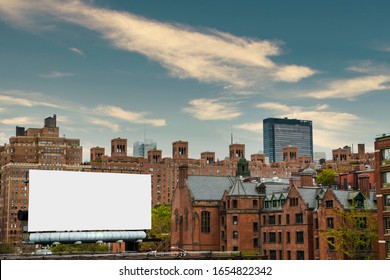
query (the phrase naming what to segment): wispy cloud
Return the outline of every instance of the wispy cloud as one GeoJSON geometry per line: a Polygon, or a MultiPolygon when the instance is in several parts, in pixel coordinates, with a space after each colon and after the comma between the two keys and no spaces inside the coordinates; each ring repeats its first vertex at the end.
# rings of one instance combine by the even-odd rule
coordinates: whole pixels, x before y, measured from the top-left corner
{"type": "Polygon", "coordinates": [[[43,78],[56,79],[61,78],[74,76],[74,73],[64,72],[53,71],[53,72],[45,74],[39,74],[39,77],[43,78]]]}
{"type": "Polygon", "coordinates": [[[145,124],[154,126],[158,127],[167,125],[165,119],[152,119],[146,118],[146,114],[147,116],[149,114],[145,112],[135,112],[127,111],[117,106],[109,105],[101,105],[97,107],[96,106],[95,111],[105,115],[126,121],[130,123],[141,124],[145,124]]]}
{"type": "Polygon", "coordinates": [[[91,118],[87,119],[87,122],[103,127],[107,128],[113,131],[114,132],[118,132],[119,130],[119,125],[113,122],[96,118],[91,118]]]}
{"type": "Polygon", "coordinates": [[[184,112],[190,114],[197,119],[204,121],[209,120],[230,120],[238,117],[242,114],[238,110],[234,105],[225,103],[220,101],[216,99],[194,99],[189,102],[190,107],[187,107],[182,110],[184,112]]]}
{"type": "Polygon", "coordinates": [[[34,125],[41,124],[41,121],[34,118],[28,117],[13,117],[15,118],[1,119],[0,118],[0,122],[1,124],[10,125],[34,125]]]}
{"type": "Polygon", "coordinates": [[[208,83],[214,82],[232,85],[241,93],[243,88],[262,85],[276,81],[289,82],[295,82],[315,74],[315,70],[305,66],[293,65],[279,65],[270,58],[283,54],[278,42],[274,41],[240,37],[214,30],[200,31],[178,24],[160,22],[141,17],[127,12],[121,12],[98,7],[78,1],[43,0],[30,2],[20,0],[8,1],[1,0],[0,13],[11,22],[20,24],[44,17],[70,22],[98,32],[116,48],[139,53],[159,63],[167,69],[171,75],[180,78],[191,78],[208,83]]]}
{"type": "Polygon", "coordinates": [[[353,99],[357,97],[365,94],[369,92],[390,89],[390,75],[369,75],[371,76],[366,76],[349,79],[338,80],[330,82],[326,87],[326,89],[321,90],[317,90],[308,92],[301,95],[302,96],[310,97],[318,99],[325,99],[329,98],[336,99],[353,99]]]}
{"type": "Polygon", "coordinates": [[[85,57],[85,55],[80,49],[73,47],[69,48],[70,51],[81,56],[85,57]]]}
{"type": "MultiPolygon", "coordinates": [[[[2,105],[14,105],[27,107],[42,106],[55,108],[59,108],[59,106],[55,104],[43,101],[38,101],[42,98],[37,98],[38,100],[34,100],[26,98],[21,97],[17,97],[14,95],[19,95],[23,96],[28,95],[27,93],[19,91],[13,90],[0,90],[0,101],[2,105]]],[[[32,92],[31,95],[35,97],[40,96],[42,95],[39,93],[32,92]]]]}
{"type": "Polygon", "coordinates": [[[235,128],[244,130],[256,133],[262,133],[263,127],[263,123],[261,122],[256,122],[252,123],[245,123],[232,126],[235,128]]]}

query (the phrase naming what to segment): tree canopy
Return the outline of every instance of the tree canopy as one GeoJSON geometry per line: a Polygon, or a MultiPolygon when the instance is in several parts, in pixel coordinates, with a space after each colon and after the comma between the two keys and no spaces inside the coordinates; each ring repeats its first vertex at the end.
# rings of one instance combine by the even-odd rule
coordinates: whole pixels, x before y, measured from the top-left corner
{"type": "Polygon", "coordinates": [[[335,171],[332,169],[323,169],[320,174],[319,173],[316,179],[316,183],[319,185],[328,186],[330,186],[334,184],[334,177],[335,171]]]}

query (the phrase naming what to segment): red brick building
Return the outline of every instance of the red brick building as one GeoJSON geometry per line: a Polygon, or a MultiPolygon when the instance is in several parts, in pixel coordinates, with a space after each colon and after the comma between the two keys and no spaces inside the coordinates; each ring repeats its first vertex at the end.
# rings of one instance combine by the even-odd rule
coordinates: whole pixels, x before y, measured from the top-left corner
{"type": "MultiPolygon", "coordinates": [[[[342,259],[346,257],[333,250],[329,249],[329,244],[323,233],[327,227],[340,225],[339,217],[332,211],[337,207],[347,212],[352,202],[360,199],[376,216],[375,193],[367,189],[365,195],[361,192],[318,187],[313,185],[313,177],[316,173],[313,169],[309,168],[300,173],[301,178],[290,183],[270,182],[254,182],[234,177],[188,176],[187,166],[182,166],[180,175],[179,186],[175,191],[172,203],[172,227],[171,238],[172,250],[193,250],[238,251],[260,255],[264,258],[275,259],[307,260],[312,259],[342,259]]],[[[373,245],[372,250],[377,249],[373,245]]]]}
{"type": "Polygon", "coordinates": [[[23,231],[21,222],[17,218],[17,212],[20,210],[28,210],[29,193],[28,182],[28,170],[33,169],[62,170],[81,170],[85,167],[82,164],[82,149],[79,139],[72,139],[59,136],[59,127],[57,127],[57,120],[56,116],[45,118],[43,128],[29,128],[26,131],[24,127],[16,127],[16,135],[10,138],[8,143],[0,148],[0,236],[0,240],[10,242],[19,247],[23,231]]]}
{"type": "Polygon", "coordinates": [[[379,238],[378,242],[379,250],[379,259],[390,259],[390,134],[384,134],[383,135],[375,139],[375,146],[376,166],[375,170],[376,180],[377,201],[378,215],[378,230],[379,238]]]}

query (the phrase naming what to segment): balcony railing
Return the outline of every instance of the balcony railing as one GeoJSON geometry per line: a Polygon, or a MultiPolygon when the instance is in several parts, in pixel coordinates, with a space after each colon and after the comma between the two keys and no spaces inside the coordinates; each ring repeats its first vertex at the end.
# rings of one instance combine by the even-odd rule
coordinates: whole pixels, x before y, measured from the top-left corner
{"type": "Polygon", "coordinates": [[[385,234],[386,235],[390,235],[390,229],[385,229],[384,235],[385,234]]]}
{"type": "Polygon", "coordinates": [[[390,206],[384,206],[384,211],[390,211],[390,206]]]}

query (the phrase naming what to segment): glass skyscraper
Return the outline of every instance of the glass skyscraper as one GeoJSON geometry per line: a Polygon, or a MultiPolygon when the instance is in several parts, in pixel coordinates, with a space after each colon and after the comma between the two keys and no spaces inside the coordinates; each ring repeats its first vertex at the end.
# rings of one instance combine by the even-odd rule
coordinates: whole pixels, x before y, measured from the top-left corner
{"type": "Polygon", "coordinates": [[[292,146],[298,147],[298,156],[309,155],[313,158],[313,144],[312,121],[283,118],[268,118],[263,120],[263,144],[265,156],[269,157],[269,162],[275,162],[282,161],[283,157],[282,150],[283,147],[292,146]]]}
{"type": "Polygon", "coordinates": [[[147,157],[148,155],[148,151],[151,150],[156,150],[157,148],[157,143],[155,142],[151,139],[145,139],[144,142],[136,141],[133,145],[133,156],[136,157],[147,157]]]}

